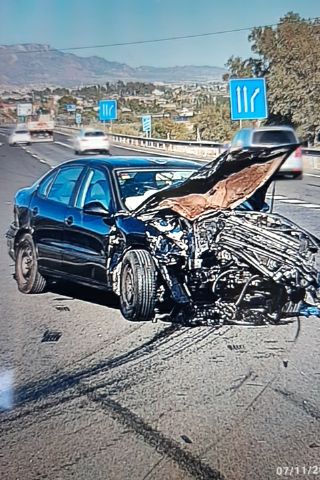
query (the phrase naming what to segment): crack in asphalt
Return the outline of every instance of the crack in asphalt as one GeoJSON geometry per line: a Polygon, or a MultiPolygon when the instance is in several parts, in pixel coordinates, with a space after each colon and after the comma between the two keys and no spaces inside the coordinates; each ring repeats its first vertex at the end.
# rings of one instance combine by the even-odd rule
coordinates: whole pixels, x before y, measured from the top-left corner
{"type": "Polygon", "coordinates": [[[87,395],[92,401],[99,404],[100,408],[107,411],[113,419],[117,421],[124,426],[130,428],[159,454],[163,454],[170,458],[182,469],[196,479],[203,480],[223,480],[225,477],[217,470],[204,463],[197,457],[191,453],[183,449],[173,440],[167,437],[159,431],[154,429],[141,418],[130,410],[117,402],[106,396],[97,395],[95,392],[87,395]]]}

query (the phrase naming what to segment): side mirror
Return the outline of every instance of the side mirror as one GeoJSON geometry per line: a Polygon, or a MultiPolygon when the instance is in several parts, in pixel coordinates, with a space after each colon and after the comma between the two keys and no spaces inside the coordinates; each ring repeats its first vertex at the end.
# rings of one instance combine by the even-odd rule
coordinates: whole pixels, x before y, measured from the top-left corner
{"type": "Polygon", "coordinates": [[[97,201],[93,201],[84,205],[83,210],[84,213],[94,215],[107,217],[111,216],[109,211],[101,202],[97,201]]]}

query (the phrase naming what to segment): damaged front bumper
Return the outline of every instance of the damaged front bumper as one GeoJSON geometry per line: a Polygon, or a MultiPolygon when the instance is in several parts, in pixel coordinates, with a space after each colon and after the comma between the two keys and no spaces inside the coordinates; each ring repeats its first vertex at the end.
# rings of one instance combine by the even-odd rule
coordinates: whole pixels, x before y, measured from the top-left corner
{"type": "MultiPolygon", "coordinates": [[[[206,214],[191,222],[179,216],[163,214],[148,220],[150,228],[148,238],[150,248],[174,307],[166,316],[171,321],[185,322],[194,324],[221,325],[225,323],[244,325],[278,324],[287,319],[300,316],[319,315],[319,303],[320,299],[319,276],[316,258],[319,251],[318,241],[309,234],[289,220],[279,215],[260,212],[220,211],[206,214]]],[[[168,306],[168,296],[164,296],[163,306],[168,306]]]]}

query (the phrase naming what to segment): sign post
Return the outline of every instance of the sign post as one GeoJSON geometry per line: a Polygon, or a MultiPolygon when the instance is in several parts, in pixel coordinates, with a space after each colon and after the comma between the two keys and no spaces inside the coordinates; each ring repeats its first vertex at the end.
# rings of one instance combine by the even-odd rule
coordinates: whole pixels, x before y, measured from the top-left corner
{"type": "Polygon", "coordinates": [[[99,120],[103,122],[116,120],[117,118],[117,101],[115,100],[100,100],[98,105],[99,109],[99,120]]]}
{"type": "Polygon", "coordinates": [[[147,137],[151,137],[152,125],[152,119],[151,115],[146,115],[142,116],[142,128],[143,132],[145,132],[147,137]]]}
{"type": "Polygon", "coordinates": [[[99,116],[99,120],[103,123],[104,127],[104,131],[106,131],[106,121],[110,122],[110,130],[111,132],[112,125],[112,121],[117,119],[117,101],[115,100],[100,100],[98,106],[99,116]]]}
{"type": "Polygon", "coordinates": [[[66,104],[65,103],[64,108],[68,113],[72,113],[76,112],[76,105],[74,104],[66,104]]]}
{"type": "Polygon", "coordinates": [[[82,118],[81,113],[76,113],[75,116],[75,123],[78,125],[80,125],[82,121],[82,118]]]}
{"type": "Polygon", "coordinates": [[[268,117],[268,111],[266,93],[266,83],[264,78],[248,78],[246,79],[241,78],[237,79],[231,79],[229,83],[230,91],[231,115],[231,120],[240,120],[240,127],[243,120],[261,120],[268,117]]]}

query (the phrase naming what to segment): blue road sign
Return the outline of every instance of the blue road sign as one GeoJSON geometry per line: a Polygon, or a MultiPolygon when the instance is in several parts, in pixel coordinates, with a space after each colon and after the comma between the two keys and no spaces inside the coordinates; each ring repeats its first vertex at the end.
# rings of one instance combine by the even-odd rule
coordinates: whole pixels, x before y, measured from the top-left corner
{"type": "Polygon", "coordinates": [[[230,91],[231,113],[231,120],[257,119],[264,119],[268,117],[268,113],[266,93],[266,84],[264,78],[249,78],[245,79],[231,79],[229,83],[230,91]]]}
{"type": "Polygon", "coordinates": [[[152,121],[151,116],[151,115],[146,115],[142,116],[142,126],[143,132],[151,132],[152,121]]]}
{"type": "Polygon", "coordinates": [[[82,117],[80,113],[76,113],[75,118],[75,123],[77,124],[81,124],[82,118],[82,117]]]}
{"type": "Polygon", "coordinates": [[[75,112],[76,110],[76,105],[74,104],[65,104],[64,107],[67,112],[75,112]]]}
{"type": "Polygon", "coordinates": [[[99,103],[99,120],[102,121],[109,121],[116,120],[117,118],[117,101],[115,100],[100,100],[99,103]]]}

